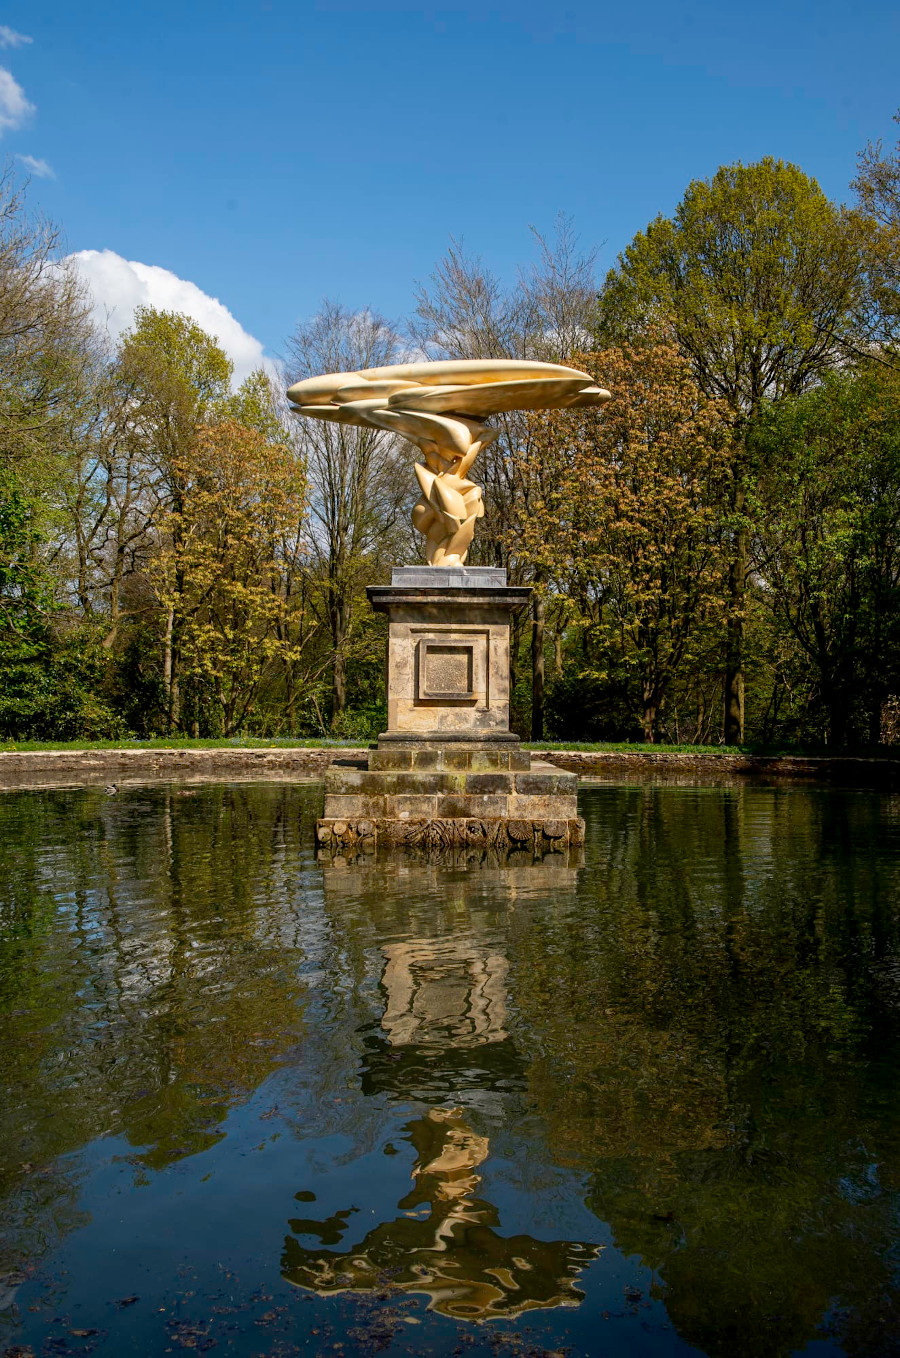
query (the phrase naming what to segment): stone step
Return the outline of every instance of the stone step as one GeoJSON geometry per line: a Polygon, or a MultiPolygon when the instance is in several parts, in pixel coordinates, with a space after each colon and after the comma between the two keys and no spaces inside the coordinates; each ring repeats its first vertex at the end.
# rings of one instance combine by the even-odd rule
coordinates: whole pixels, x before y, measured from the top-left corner
{"type": "Polygon", "coordinates": [[[441,744],[419,741],[402,742],[393,741],[381,743],[370,751],[368,767],[372,770],[469,770],[478,771],[503,770],[528,771],[533,764],[530,753],[521,749],[517,743],[459,742],[441,744]]]}
{"type": "Polygon", "coordinates": [[[354,792],[327,792],[325,801],[324,818],[368,817],[403,820],[411,817],[517,819],[567,819],[577,815],[577,795],[571,794],[530,795],[515,793],[430,792],[386,793],[367,789],[354,792]]]}
{"type": "Polygon", "coordinates": [[[578,776],[546,764],[537,765],[527,772],[503,770],[475,771],[464,769],[454,769],[441,771],[424,769],[400,770],[368,769],[347,763],[330,765],[325,778],[326,794],[366,794],[383,796],[416,794],[519,795],[539,796],[576,795],[578,776]]]}

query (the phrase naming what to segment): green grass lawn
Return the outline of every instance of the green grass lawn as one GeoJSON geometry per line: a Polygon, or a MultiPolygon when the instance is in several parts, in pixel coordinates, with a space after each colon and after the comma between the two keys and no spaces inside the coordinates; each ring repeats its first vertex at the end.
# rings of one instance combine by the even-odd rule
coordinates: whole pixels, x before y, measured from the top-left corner
{"type": "MultiPolygon", "coordinates": [[[[117,740],[29,741],[0,740],[0,752],[125,749],[224,749],[247,748],[255,749],[332,748],[362,748],[368,743],[363,740],[355,740],[307,737],[297,738],[284,737],[262,738],[242,737],[195,739],[187,737],[158,737],[154,738],[122,738],[117,740]]],[[[834,754],[834,751],[807,750],[786,746],[769,747],[611,742],[544,741],[540,742],[523,742],[524,748],[535,751],[553,751],[650,753],[657,754],[681,753],[703,755],[756,754],[761,755],[834,754]]],[[[890,757],[891,751],[882,749],[854,752],[873,756],[890,757]]]]}
{"type": "MultiPolygon", "coordinates": [[[[298,738],[284,737],[261,738],[241,737],[196,739],[188,737],[123,738],[117,740],[25,741],[0,740],[0,752],[63,751],[118,749],[241,749],[365,748],[368,742],[363,740],[305,737],[298,738]]],[[[900,758],[900,747],[875,747],[844,750],[793,747],[788,745],[759,746],[747,745],[742,746],[608,742],[545,741],[541,742],[523,742],[523,747],[533,751],[613,752],[657,754],[733,755],[833,757],[837,755],[894,759],[900,758]]]]}

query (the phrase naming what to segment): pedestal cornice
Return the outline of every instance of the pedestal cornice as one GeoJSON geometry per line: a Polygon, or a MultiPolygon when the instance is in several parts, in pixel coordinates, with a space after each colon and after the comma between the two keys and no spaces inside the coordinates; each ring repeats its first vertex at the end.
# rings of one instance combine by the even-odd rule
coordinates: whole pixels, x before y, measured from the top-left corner
{"type": "Polygon", "coordinates": [[[377,611],[389,611],[394,608],[406,608],[421,605],[438,605],[452,607],[496,608],[511,612],[519,610],[527,604],[532,594],[531,588],[526,586],[507,586],[495,587],[469,586],[462,588],[439,586],[367,586],[366,593],[371,606],[377,611]]]}

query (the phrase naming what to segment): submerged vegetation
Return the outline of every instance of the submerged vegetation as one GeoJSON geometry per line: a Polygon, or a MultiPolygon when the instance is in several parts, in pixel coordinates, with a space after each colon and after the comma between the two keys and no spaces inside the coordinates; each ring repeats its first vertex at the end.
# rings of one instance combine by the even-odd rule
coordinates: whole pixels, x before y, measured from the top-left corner
{"type": "Polygon", "coordinates": [[[479,459],[487,511],[470,560],[506,567],[511,583],[533,586],[533,607],[513,628],[513,723],[534,740],[868,748],[900,742],[900,143],[892,151],[871,145],[861,154],[852,207],[836,207],[801,169],[772,159],[723,167],[708,181],[692,182],[671,218],[659,217],[635,237],[601,285],[564,218],[552,242],[537,237],[538,263],[509,288],[454,244],[418,294],[415,314],[402,325],[331,304],[287,341],[283,375],[260,370],[235,389],[231,364],[216,340],[185,316],[142,308],[114,352],[92,326],[87,296],[10,172],[0,189],[0,737],[13,741],[114,740],[135,737],[371,739],[384,726],[383,621],[368,609],[363,588],[417,553],[407,515],[414,493],[410,449],[385,432],[296,420],[284,409],[282,379],[397,362],[411,346],[437,357],[517,357],[577,363],[614,392],[604,411],[500,416],[500,438],[479,459]]]}

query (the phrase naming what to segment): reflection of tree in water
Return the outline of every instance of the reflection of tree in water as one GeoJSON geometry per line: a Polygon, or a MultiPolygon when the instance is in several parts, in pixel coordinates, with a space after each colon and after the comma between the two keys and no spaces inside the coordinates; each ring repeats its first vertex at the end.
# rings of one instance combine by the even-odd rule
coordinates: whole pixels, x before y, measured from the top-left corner
{"type": "Polygon", "coordinates": [[[896,1197],[900,1182],[900,1131],[896,959],[900,954],[898,823],[886,799],[818,791],[743,789],[671,792],[647,787],[596,793],[586,801],[592,866],[576,900],[557,912],[535,912],[510,952],[510,987],[523,1023],[513,1029],[528,1066],[529,1086],[557,1159],[590,1173],[588,1206],[611,1225],[617,1246],[658,1271],[669,1315],[682,1336],[712,1355],[777,1356],[805,1346],[830,1319],[848,1354],[900,1352],[900,1294],[896,1272],[896,1197]]]}
{"type": "MultiPolygon", "coordinates": [[[[430,1308],[458,1319],[480,1320],[500,1316],[513,1316],[531,1309],[578,1305],[585,1295],[575,1285],[579,1273],[599,1252],[598,1246],[575,1242],[539,1241],[527,1235],[500,1236],[499,1215],[494,1205],[475,1196],[482,1179],[476,1171],[489,1153],[488,1137],[477,1135],[466,1123],[461,1109],[434,1109],[407,1125],[408,1138],[417,1151],[412,1189],[397,1205],[402,1214],[371,1229],[360,1243],[343,1249],[322,1248],[337,1244],[352,1227],[353,1207],[323,1220],[291,1219],[282,1257],[282,1274],[289,1282],[322,1293],[390,1289],[429,1296],[430,1308]],[[317,1244],[303,1244],[312,1236],[317,1244]]],[[[297,1194],[302,1201],[312,1195],[297,1194]]]]}
{"type": "Polygon", "coordinates": [[[164,786],[106,797],[100,789],[5,795],[0,805],[0,1017],[4,1033],[0,1056],[0,1198],[10,1250],[0,1249],[0,1270],[41,1254],[55,1238],[81,1222],[72,1207],[75,1188],[60,1157],[102,1134],[124,1136],[134,1147],[139,1174],[201,1151],[220,1140],[222,1120],[274,1069],[303,1032],[303,996],[295,965],[303,950],[297,931],[293,883],[284,864],[299,850],[299,800],[308,799],[307,825],[315,818],[315,789],[198,787],[185,800],[164,786]]]}

